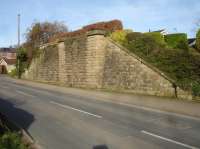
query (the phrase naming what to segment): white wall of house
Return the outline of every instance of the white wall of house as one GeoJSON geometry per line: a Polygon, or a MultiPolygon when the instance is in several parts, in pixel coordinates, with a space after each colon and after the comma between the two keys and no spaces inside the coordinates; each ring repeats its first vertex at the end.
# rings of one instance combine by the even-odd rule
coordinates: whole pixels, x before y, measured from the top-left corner
{"type": "Polygon", "coordinates": [[[2,59],[0,61],[0,65],[8,67],[7,66],[9,65],[4,61],[6,60],[2,59]]]}
{"type": "Polygon", "coordinates": [[[1,60],[0,61],[0,66],[5,66],[7,70],[8,74],[9,73],[14,69],[17,67],[14,65],[8,65],[4,59],[3,59],[1,60]]]}
{"type": "Polygon", "coordinates": [[[7,65],[7,69],[8,73],[9,73],[17,67],[14,65],[7,65]]]}

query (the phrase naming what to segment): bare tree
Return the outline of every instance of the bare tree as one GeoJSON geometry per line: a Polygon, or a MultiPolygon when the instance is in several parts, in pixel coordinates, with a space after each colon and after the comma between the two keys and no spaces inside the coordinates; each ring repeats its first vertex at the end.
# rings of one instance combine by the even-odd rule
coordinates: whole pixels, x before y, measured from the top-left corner
{"type": "Polygon", "coordinates": [[[66,25],[62,22],[57,22],[57,21],[52,23],[48,22],[41,22],[43,23],[38,22],[34,23],[30,28],[28,28],[26,35],[26,42],[30,42],[33,43],[33,46],[36,47],[40,45],[40,44],[44,44],[48,42],[48,39],[58,33],[67,32],[68,32],[68,29],[66,25]]]}
{"type": "Polygon", "coordinates": [[[28,56],[31,60],[32,58],[33,52],[35,52],[39,46],[39,45],[43,44],[48,43],[49,38],[50,38],[56,34],[61,33],[68,32],[68,28],[67,27],[63,22],[58,22],[56,21],[52,23],[50,22],[37,22],[33,23],[31,27],[27,29],[27,31],[25,35],[26,39],[26,43],[25,41],[24,46],[28,51],[28,56]]]}

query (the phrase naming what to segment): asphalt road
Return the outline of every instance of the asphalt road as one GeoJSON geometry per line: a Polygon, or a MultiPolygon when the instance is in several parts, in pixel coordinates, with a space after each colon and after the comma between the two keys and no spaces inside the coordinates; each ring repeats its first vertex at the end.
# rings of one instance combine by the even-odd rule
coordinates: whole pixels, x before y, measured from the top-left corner
{"type": "Polygon", "coordinates": [[[0,112],[2,112],[29,132],[42,148],[51,149],[158,149],[162,148],[171,149],[191,149],[200,148],[200,120],[155,112],[142,109],[111,102],[107,102],[99,100],[94,100],[93,97],[71,94],[28,86],[21,85],[14,82],[9,78],[0,76],[0,112]]]}

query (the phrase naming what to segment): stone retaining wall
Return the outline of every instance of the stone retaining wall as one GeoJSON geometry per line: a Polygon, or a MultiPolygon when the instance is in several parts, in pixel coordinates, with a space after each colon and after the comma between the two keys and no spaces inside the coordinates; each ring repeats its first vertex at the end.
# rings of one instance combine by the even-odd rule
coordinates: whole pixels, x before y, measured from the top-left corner
{"type": "Polygon", "coordinates": [[[43,49],[42,48],[42,53],[38,56],[32,60],[31,64],[28,71],[25,72],[22,76],[22,78],[39,81],[45,82],[49,82],[53,83],[57,82],[59,78],[58,73],[59,75],[59,59],[58,54],[59,54],[57,46],[53,45],[54,46],[48,46],[43,49]]]}
{"type": "Polygon", "coordinates": [[[175,85],[172,80],[167,77],[161,72],[125,49],[104,36],[102,32],[94,31],[87,34],[76,37],[71,38],[67,38],[63,41],[56,43],[53,45],[42,45],[43,52],[39,58],[33,59],[32,63],[29,69],[23,77],[27,79],[31,79],[48,82],[52,82],[66,85],[72,87],[95,88],[104,88],[104,89],[138,93],[161,96],[177,96],[183,98],[191,98],[190,94],[178,88],[175,89],[175,85]]]}

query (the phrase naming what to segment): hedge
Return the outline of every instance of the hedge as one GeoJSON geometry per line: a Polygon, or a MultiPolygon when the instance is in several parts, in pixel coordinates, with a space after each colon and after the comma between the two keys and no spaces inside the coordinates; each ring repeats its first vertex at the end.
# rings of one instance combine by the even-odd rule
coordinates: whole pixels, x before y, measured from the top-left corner
{"type": "Polygon", "coordinates": [[[119,30],[117,31],[116,31],[110,34],[110,36],[113,40],[122,45],[125,45],[127,43],[127,39],[126,38],[127,34],[132,32],[132,30],[119,30]]]}
{"type": "Polygon", "coordinates": [[[195,82],[192,87],[192,92],[194,96],[200,96],[200,84],[196,82],[195,82]]]}
{"type": "Polygon", "coordinates": [[[177,49],[188,49],[188,47],[187,34],[183,33],[178,33],[176,34],[169,34],[164,36],[165,40],[165,41],[169,47],[177,49]]]}
{"type": "Polygon", "coordinates": [[[136,40],[142,37],[143,34],[139,32],[131,32],[133,33],[128,33],[126,37],[129,42],[136,40]]]}
{"type": "Polygon", "coordinates": [[[149,32],[144,34],[154,39],[156,43],[161,45],[165,45],[165,41],[164,37],[161,33],[157,32],[149,32]]]}
{"type": "Polygon", "coordinates": [[[82,35],[89,31],[96,30],[103,30],[110,33],[110,32],[113,33],[111,32],[122,30],[123,28],[122,22],[119,20],[111,20],[113,21],[104,22],[100,22],[93,24],[85,26],[81,29],[71,32],[61,33],[59,33],[50,38],[49,41],[50,42],[56,41],[56,40],[68,37],[72,37],[82,35]]]}
{"type": "Polygon", "coordinates": [[[119,20],[111,20],[113,21],[103,22],[99,22],[94,24],[88,25],[83,27],[82,29],[87,31],[99,29],[102,30],[109,31],[113,32],[118,30],[122,30],[123,28],[122,22],[119,20]]]}
{"type": "MultiPolygon", "coordinates": [[[[195,82],[200,82],[200,55],[199,53],[195,51],[185,50],[181,50],[177,48],[171,48],[168,46],[163,46],[163,43],[166,44],[162,37],[158,34],[133,32],[126,34],[126,39],[121,40],[121,39],[118,41],[126,41],[126,44],[121,44],[124,46],[129,50],[135,54],[142,58],[149,63],[156,67],[163,72],[168,76],[174,80],[176,81],[177,85],[183,89],[192,91],[194,96],[200,96],[200,86],[199,84],[195,84],[195,82]]],[[[183,43],[181,42],[183,39],[181,39],[177,45],[180,48],[183,43]]],[[[184,40],[186,37],[184,33],[184,40]]],[[[167,39],[171,39],[173,38],[169,38],[167,39]]]]}
{"type": "Polygon", "coordinates": [[[161,39],[163,38],[158,34],[157,33],[155,34],[145,33],[133,32],[128,34],[127,34],[126,38],[128,42],[127,48],[133,51],[141,51],[147,55],[148,55],[152,52],[156,52],[161,46],[162,48],[165,42],[161,39]]]}

